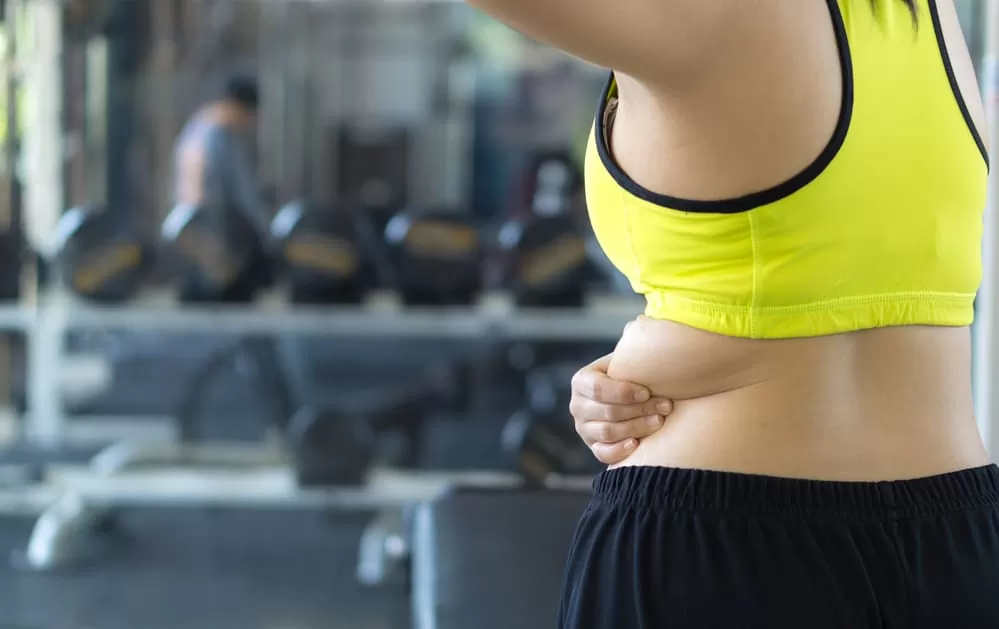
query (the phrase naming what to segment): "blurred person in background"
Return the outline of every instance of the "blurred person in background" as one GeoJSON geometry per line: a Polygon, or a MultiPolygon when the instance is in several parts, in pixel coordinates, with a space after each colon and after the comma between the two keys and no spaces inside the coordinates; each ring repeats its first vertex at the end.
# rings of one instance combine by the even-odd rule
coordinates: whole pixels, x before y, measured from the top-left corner
{"type": "MultiPolygon", "coordinates": [[[[209,222],[227,237],[235,222],[227,222],[239,217],[248,221],[256,235],[251,268],[221,296],[216,295],[202,274],[193,273],[183,279],[181,293],[187,301],[220,299],[242,301],[253,295],[256,286],[273,280],[269,258],[269,214],[254,164],[253,150],[258,108],[258,84],[254,77],[234,72],[224,80],[217,98],[199,108],[185,125],[175,144],[174,211],[178,217],[189,217],[191,208],[199,208],[212,218],[209,222]]],[[[174,229],[174,221],[169,220],[164,223],[164,230],[174,229]]]]}
{"type": "Polygon", "coordinates": [[[223,211],[237,211],[244,215],[264,234],[267,230],[268,218],[261,194],[262,189],[255,169],[252,149],[258,110],[258,85],[256,79],[248,75],[233,73],[224,80],[218,98],[200,107],[182,129],[175,146],[175,174],[174,201],[176,205],[196,205],[223,211]]]}
{"type": "Polygon", "coordinates": [[[627,326],[614,352],[576,374],[571,407],[581,436],[611,468],[600,475],[571,545],[558,623],[562,629],[691,628],[999,628],[999,469],[990,464],[973,416],[969,327],[981,274],[981,240],[988,174],[984,106],[952,0],[618,0],[468,0],[505,24],[612,71],[600,100],[587,152],[586,189],[590,218],[602,248],[647,300],[646,313],[627,326]]]}

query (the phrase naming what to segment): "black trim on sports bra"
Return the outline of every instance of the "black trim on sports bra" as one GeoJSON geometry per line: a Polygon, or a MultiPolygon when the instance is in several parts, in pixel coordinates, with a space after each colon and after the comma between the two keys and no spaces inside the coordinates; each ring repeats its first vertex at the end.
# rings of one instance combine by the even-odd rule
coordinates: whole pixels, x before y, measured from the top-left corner
{"type": "Polygon", "coordinates": [[[841,108],[836,127],[827,145],[815,160],[803,170],[784,182],[765,190],[730,199],[718,200],[697,200],[675,197],[650,191],[631,179],[617,164],[610,151],[604,113],[608,103],[616,90],[616,86],[612,72],[602,93],[596,116],[596,129],[595,138],[598,154],[606,170],[621,187],[636,197],[665,208],[693,212],[726,214],[743,212],[775,202],[796,192],[814,180],[827,168],[841,148],[846,138],[852,117],[854,98],[854,81],[852,60],[843,17],[836,0],[826,0],[832,19],[838,49],[843,80],[841,108]]]}
{"type": "Polygon", "coordinates": [[[987,148],[981,135],[975,124],[961,90],[955,74],[947,46],[939,14],[936,0],[928,0],[928,4],[939,51],[950,86],[964,120],[985,161],[987,168],[989,167],[990,159],[987,148]]]}

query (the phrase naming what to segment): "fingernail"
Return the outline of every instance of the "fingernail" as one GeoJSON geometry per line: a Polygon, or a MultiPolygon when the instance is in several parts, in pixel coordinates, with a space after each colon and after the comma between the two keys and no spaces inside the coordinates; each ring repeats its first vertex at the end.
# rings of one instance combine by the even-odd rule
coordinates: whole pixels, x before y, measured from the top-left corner
{"type": "Polygon", "coordinates": [[[629,440],[624,444],[624,448],[626,451],[630,451],[634,450],[637,446],[637,442],[634,440],[629,440]]]}
{"type": "Polygon", "coordinates": [[[653,416],[647,417],[647,422],[650,427],[657,428],[661,426],[663,422],[663,418],[657,415],[653,416]]]}
{"type": "Polygon", "coordinates": [[[661,414],[666,415],[670,414],[673,410],[673,406],[672,402],[666,401],[668,402],[662,402],[657,405],[657,409],[661,414]]]}
{"type": "Polygon", "coordinates": [[[650,394],[646,389],[642,389],[635,392],[634,397],[637,402],[642,402],[646,401],[650,398],[650,394]]]}

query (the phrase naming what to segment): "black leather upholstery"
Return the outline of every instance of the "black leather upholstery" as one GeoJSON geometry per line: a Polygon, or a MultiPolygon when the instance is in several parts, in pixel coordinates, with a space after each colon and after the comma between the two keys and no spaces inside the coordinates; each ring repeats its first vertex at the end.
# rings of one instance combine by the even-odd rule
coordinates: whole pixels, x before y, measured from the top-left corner
{"type": "Polygon", "coordinates": [[[567,552],[577,521],[590,497],[588,492],[517,489],[508,490],[457,489],[436,502],[422,507],[416,517],[413,540],[413,597],[415,629],[549,629],[554,626],[567,552]]]}

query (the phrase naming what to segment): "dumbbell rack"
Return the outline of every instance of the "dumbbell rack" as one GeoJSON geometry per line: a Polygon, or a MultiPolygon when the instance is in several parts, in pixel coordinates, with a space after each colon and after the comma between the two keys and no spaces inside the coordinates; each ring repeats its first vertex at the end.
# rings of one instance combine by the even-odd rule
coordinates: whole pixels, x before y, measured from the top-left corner
{"type": "Polygon", "coordinates": [[[161,293],[122,307],[97,306],[81,302],[64,293],[56,291],[39,300],[38,305],[0,309],[0,327],[23,330],[28,335],[28,398],[25,436],[30,441],[50,446],[64,440],[66,420],[59,389],[58,369],[63,360],[65,335],[73,329],[100,329],[173,333],[220,332],[242,335],[301,335],[355,337],[440,338],[464,340],[474,343],[513,341],[602,340],[617,340],[625,324],[642,309],[635,299],[595,299],[590,307],[580,310],[518,310],[501,295],[486,296],[477,306],[466,308],[406,308],[390,294],[377,294],[362,306],[292,307],[277,294],[271,294],[256,303],[243,306],[181,307],[161,293]]]}
{"type": "MultiPolygon", "coordinates": [[[[28,337],[28,399],[25,438],[43,447],[66,443],[66,417],[62,407],[58,371],[63,358],[66,332],[83,328],[176,333],[221,331],[238,334],[448,338],[486,344],[520,340],[614,340],[642,307],[636,300],[596,300],[584,310],[518,310],[499,294],[485,297],[477,306],[466,308],[406,308],[390,295],[376,295],[362,306],[292,307],[276,293],[248,306],[181,308],[164,296],[148,296],[124,307],[105,307],[82,303],[64,292],[47,294],[34,305],[0,308],[0,328],[22,330],[28,337]]],[[[78,535],[117,507],[127,505],[235,506],[257,508],[306,507],[348,509],[393,508],[432,500],[455,483],[492,487],[515,487],[521,480],[511,473],[403,473],[375,469],[364,486],[350,489],[303,489],[297,486],[288,465],[264,449],[196,448],[174,444],[118,444],[107,449],[84,468],[59,468],[49,473],[47,486],[29,491],[0,492],[0,511],[41,512],[26,553],[29,566],[54,567],[72,558],[66,554],[78,535]],[[132,464],[166,462],[160,469],[147,470],[132,464]],[[232,462],[230,469],[219,469],[220,462],[232,462]]],[[[588,479],[563,479],[552,482],[586,485],[588,479]]]]}

